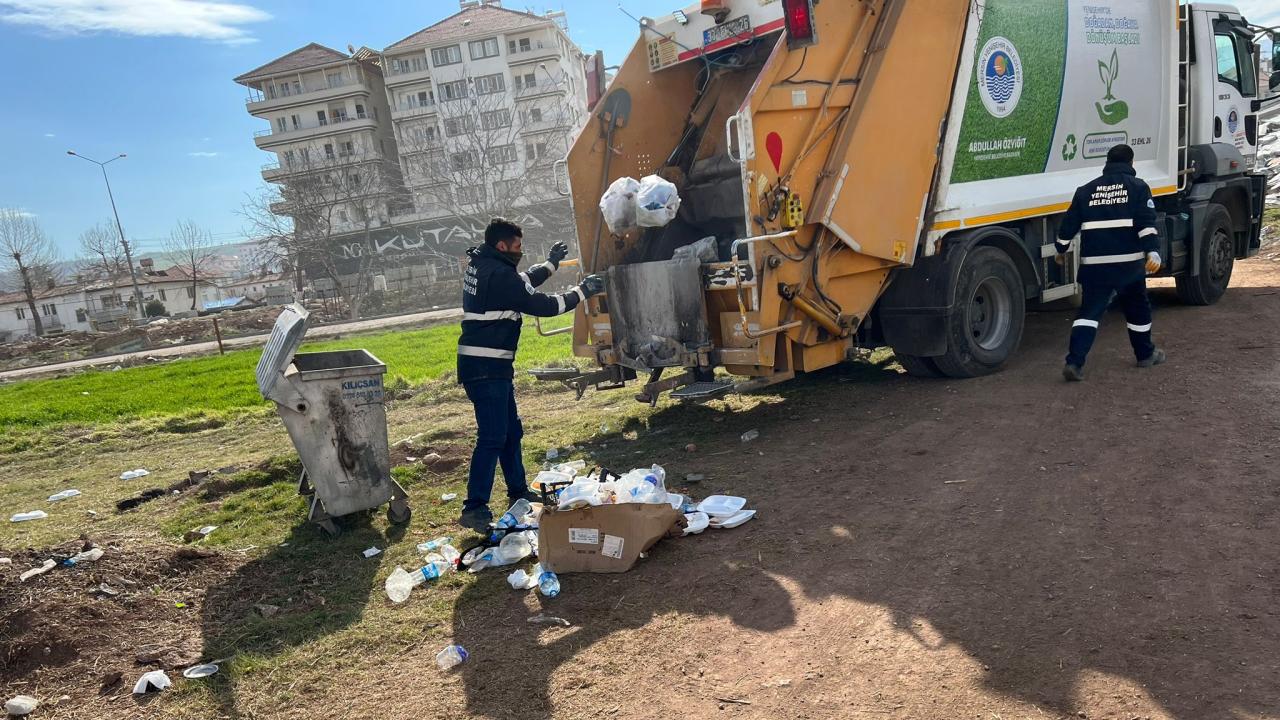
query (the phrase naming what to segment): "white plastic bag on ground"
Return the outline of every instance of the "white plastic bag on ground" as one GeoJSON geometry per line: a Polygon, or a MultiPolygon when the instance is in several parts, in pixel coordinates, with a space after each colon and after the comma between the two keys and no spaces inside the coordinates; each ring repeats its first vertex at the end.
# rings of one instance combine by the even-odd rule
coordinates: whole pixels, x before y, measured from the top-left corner
{"type": "Polygon", "coordinates": [[[674,184],[654,174],[643,178],[636,196],[636,223],[642,227],[664,227],[674,219],[681,203],[677,190],[674,184]]]}
{"type": "Polygon", "coordinates": [[[602,196],[599,206],[606,223],[612,233],[617,234],[636,226],[637,213],[636,197],[641,184],[631,177],[623,177],[613,182],[602,196]]]}
{"type": "Polygon", "coordinates": [[[171,681],[165,672],[161,670],[157,670],[146,673],[138,680],[133,689],[133,694],[144,694],[154,689],[158,691],[170,687],[171,681]]]}

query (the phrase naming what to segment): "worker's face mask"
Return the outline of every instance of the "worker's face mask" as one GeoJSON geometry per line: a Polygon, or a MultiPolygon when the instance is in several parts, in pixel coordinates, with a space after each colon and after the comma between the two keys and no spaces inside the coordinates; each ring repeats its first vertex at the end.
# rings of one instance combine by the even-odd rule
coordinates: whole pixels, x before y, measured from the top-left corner
{"type": "Polygon", "coordinates": [[[502,242],[498,244],[498,250],[506,257],[514,263],[518,265],[523,256],[522,249],[522,242],[518,237],[516,240],[508,242],[502,242]]]}

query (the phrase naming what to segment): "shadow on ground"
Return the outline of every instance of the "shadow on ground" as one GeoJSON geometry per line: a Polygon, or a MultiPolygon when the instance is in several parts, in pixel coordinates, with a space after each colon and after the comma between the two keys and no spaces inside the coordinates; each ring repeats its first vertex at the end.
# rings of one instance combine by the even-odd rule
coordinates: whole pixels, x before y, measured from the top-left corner
{"type": "MultiPolygon", "coordinates": [[[[747,636],[793,628],[804,604],[844,598],[888,609],[895,620],[897,645],[919,643],[926,652],[952,644],[986,668],[977,682],[991,691],[1068,716],[1092,707],[1081,691],[1084,677],[1098,673],[1131,681],[1174,718],[1185,720],[1271,715],[1280,704],[1276,662],[1280,493],[1268,453],[1280,418],[1260,384],[1278,361],[1274,343],[1241,362],[1222,362],[1221,351],[1245,342],[1276,343],[1274,329],[1260,342],[1248,322],[1254,315],[1275,318],[1275,305],[1259,306],[1270,288],[1233,289],[1216,309],[1179,308],[1157,291],[1157,340],[1170,350],[1171,364],[1145,374],[1133,368],[1120,314],[1107,315],[1087,383],[1067,387],[1057,378],[1070,321],[1068,312],[1030,315],[1024,350],[1003,374],[971,381],[913,382],[882,369],[834,370],[778,388],[782,401],[731,415],[709,430],[712,408],[676,407],[655,416],[650,427],[676,429],[643,450],[666,452],[696,432],[734,453],[701,459],[717,478],[693,489],[700,496],[725,489],[747,496],[762,515],[741,529],[658,544],[650,558],[625,575],[573,575],[562,578],[564,593],[543,608],[576,624],[556,634],[520,631],[531,611],[522,593],[494,594],[500,573],[491,573],[461,596],[454,612],[455,640],[473,653],[462,672],[469,712],[486,717],[549,717],[576,666],[607,708],[610,672],[627,672],[627,683],[653,680],[671,667],[637,668],[623,658],[584,649],[618,641],[646,625],[643,643],[669,644],[674,655],[690,638],[661,634],[664,617],[727,618],[747,636]],[[737,445],[736,434],[756,426],[765,430],[750,446],[737,445]],[[916,630],[925,621],[942,640],[928,642],[916,630]]],[[[874,674],[888,651],[864,648],[852,635],[814,638],[813,654],[851,674],[874,674]],[[832,647],[847,650],[832,661],[832,647]]],[[[746,647],[707,641],[711,664],[759,663],[765,639],[746,647]]],[[[594,448],[600,462],[622,464],[632,451],[594,448]]],[[[649,647],[644,662],[663,664],[664,650],[649,647]]]]}

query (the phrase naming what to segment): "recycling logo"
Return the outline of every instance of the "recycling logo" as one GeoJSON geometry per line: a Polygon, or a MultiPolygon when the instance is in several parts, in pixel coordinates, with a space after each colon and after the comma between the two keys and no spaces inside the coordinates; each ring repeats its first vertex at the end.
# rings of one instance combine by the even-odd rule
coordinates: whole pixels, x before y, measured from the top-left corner
{"type": "Polygon", "coordinates": [[[1074,134],[1069,134],[1067,137],[1062,150],[1062,157],[1065,162],[1069,162],[1075,159],[1078,151],[1076,137],[1074,134]]]}

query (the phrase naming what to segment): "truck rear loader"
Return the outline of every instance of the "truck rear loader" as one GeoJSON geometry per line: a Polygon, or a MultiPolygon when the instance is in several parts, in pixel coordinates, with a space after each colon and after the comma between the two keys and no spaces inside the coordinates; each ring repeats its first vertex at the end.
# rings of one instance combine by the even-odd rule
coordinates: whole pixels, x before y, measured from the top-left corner
{"type": "Polygon", "coordinates": [[[584,273],[605,273],[608,292],[581,305],[572,328],[574,353],[599,365],[591,371],[534,371],[578,389],[611,388],[641,378],[640,400],[654,402],[662,391],[690,401],[756,389],[843,361],[863,349],[888,346],[912,375],[970,377],[995,371],[1014,353],[1021,339],[1026,308],[1076,296],[1077,252],[1056,263],[1053,240],[1075,188],[1099,174],[1108,148],[1123,142],[1135,148],[1137,173],[1151,186],[1159,216],[1163,276],[1173,276],[1181,300],[1201,306],[1218,301],[1228,286],[1234,261],[1258,252],[1266,178],[1253,172],[1258,138],[1258,29],[1228,5],[1129,0],[708,0],[667,17],[641,20],[641,35],[565,160],[584,273]],[[678,216],[666,227],[610,231],[597,207],[603,191],[618,177],[657,174],[676,184],[682,199],[678,216]]]}

